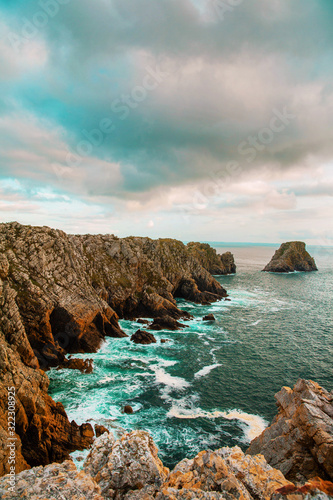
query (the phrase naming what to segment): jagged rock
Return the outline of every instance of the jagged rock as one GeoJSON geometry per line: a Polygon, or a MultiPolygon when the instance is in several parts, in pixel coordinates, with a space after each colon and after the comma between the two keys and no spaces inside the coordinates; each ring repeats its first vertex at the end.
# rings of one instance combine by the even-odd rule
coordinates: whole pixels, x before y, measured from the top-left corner
{"type": "Polygon", "coordinates": [[[314,260],[306,250],[306,246],[304,242],[296,241],[283,243],[275,253],[270,262],[266,266],[262,271],[269,272],[284,272],[305,271],[309,272],[318,270],[314,260]]]}
{"type": "Polygon", "coordinates": [[[149,320],[139,318],[139,319],[136,320],[137,323],[148,325],[150,322],[149,320]]]}
{"type": "Polygon", "coordinates": [[[123,409],[123,412],[127,414],[133,414],[133,412],[134,412],[132,407],[129,405],[125,405],[123,409]]]}
{"type": "Polygon", "coordinates": [[[275,395],[279,411],[271,426],[264,430],[260,436],[253,440],[248,450],[250,454],[262,453],[272,466],[281,470],[285,477],[293,481],[303,482],[316,476],[326,479],[333,480],[333,394],[329,393],[315,382],[299,379],[293,389],[285,387],[275,395]]]}
{"type": "MultiPolygon", "coordinates": [[[[99,441],[98,455],[104,457],[99,460],[102,465],[100,469],[96,467],[92,470],[91,466],[85,462],[84,467],[85,471],[90,472],[100,487],[104,496],[113,499],[119,499],[124,498],[126,494],[132,495],[127,498],[141,498],[135,494],[145,486],[152,486],[157,492],[170,470],[164,467],[157,454],[157,448],[152,439],[146,431],[133,431],[133,432],[124,434],[121,438],[113,444],[111,452],[109,453],[109,448],[101,446],[99,441]]],[[[94,458],[96,441],[90,453],[90,462],[93,456],[94,458]]]]}
{"type": "Polygon", "coordinates": [[[10,478],[8,475],[0,479],[0,497],[4,500],[68,500],[104,500],[101,494],[100,488],[91,476],[82,471],[78,472],[72,461],[66,461],[61,464],[52,464],[45,467],[39,467],[24,471],[17,475],[14,491],[10,491],[10,478]]]}
{"type": "Polygon", "coordinates": [[[137,344],[148,344],[155,343],[157,342],[155,337],[149,332],[142,330],[138,330],[132,335],[130,340],[137,344]]]}
{"type": "Polygon", "coordinates": [[[170,342],[170,339],[161,339],[160,341],[161,343],[165,343],[170,342]]]}
{"type": "Polygon", "coordinates": [[[99,437],[105,433],[108,433],[109,435],[109,430],[105,427],[102,425],[95,424],[94,428],[96,437],[98,438],[99,437]]]}
{"type": "Polygon", "coordinates": [[[215,321],[215,318],[213,314],[210,314],[206,315],[204,318],[203,316],[203,321],[215,321]]]}
{"type": "Polygon", "coordinates": [[[150,330],[160,331],[161,330],[172,330],[174,331],[183,328],[187,327],[186,326],[180,323],[175,319],[167,316],[163,316],[165,317],[161,317],[155,318],[153,322],[149,327],[150,330]]]}
{"type": "Polygon", "coordinates": [[[244,454],[238,446],[234,448],[222,448],[213,452],[209,451],[200,452],[194,459],[181,461],[169,475],[156,498],[160,500],[188,499],[227,499],[231,500],[241,498],[245,500],[250,499],[268,499],[275,490],[291,483],[284,478],[281,472],[270,467],[262,456],[252,457],[244,454]]]}
{"type": "Polygon", "coordinates": [[[100,437],[96,438],[90,451],[84,463],[83,468],[85,472],[93,477],[95,477],[98,473],[106,464],[111,453],[113,445],[115,444],[115,438],[111,432],[109,433],[103,433],[100,437]]]}
{"type": "Polygon", "coordinates": [[[216,253],[218,252],[208,244],[195,242],[190,242],[187,246],[189,253],[200,262],[201,265],[206,269],[213,275],[221,275],[232,274],[236,272],[236,267],[233,256],[231,252],[227,252],[221,255],[216,253]]]}
{"type": "Polygon", "coordinates": [[[85,360],[77,358],[70,358],[69,360],[65,359],[64,362],[60,368],[77,369],[84,373],[88,374],[93,372],[93,360],[91,359],[85,359],[85,360]]]}
{"type": "Polygon", "coordinates": [[[272,500],[312,500],[328,500],[333,498],[333,483],[323,480],[319,478],[315,478],[300,486],[292,485],[288,485],[277,490],[272,496],[272,500]]]}

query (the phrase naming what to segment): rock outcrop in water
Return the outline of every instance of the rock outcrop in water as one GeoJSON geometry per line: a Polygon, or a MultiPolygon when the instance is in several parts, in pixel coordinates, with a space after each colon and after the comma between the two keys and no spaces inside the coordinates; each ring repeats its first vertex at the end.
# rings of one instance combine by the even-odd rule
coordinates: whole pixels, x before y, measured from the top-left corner
{"type": "Polygon", "coordinates": [[[232,274],[236,273],[236,267],[235,263],[234,258],[231,252],[227,252],[222,254],[217,254],[216,250],[208,244],[195,242],[190,242],[187,246],[189,253],[199,261],[202,266],[206,269],[213,275],[223,275],[232,274]]]}
{"type": "Polygon", "coordinates": [[[306,246],[304,242],[294,241],[283,243],[275,253],[270,262],[266,266],[262,271],[269,272],[285,272],[304,271],[309,272],[318,270],[314,260],[306,250],[306,246]]]}
{"type": "Polygon", "coordinates": [[[94,433],[90,424],[79,426],[69,421],[62,405],[53,401],[47,394],[49,381],[43,370],[58,366],[90,371],[92,367],[90,360],[67,360],[66,353],[96,352],[106,336],[118,338],[125,336],[118,324],[119,316],[130,318],[139,316],[154,317],[170,316],[176,319],[190,315],[178,309],[174,297],[178,296],[206,304],[226,296],[226,292],[181,242],[174,240],[151,240],[147,238],[130,238],[120,239],[114,236],[73,236],[45,227],[23,226],[17,223],[0,224],[0,418],[0,476],[9,470],[8,459],[7,387],[16,387],[16,470],[66,459],[69,452],[86,447],[91,443],[94,433]]]}
{"type": "Polygon", "coordinates": [[[264,455],[268,463],[281,471],[289,480],[301,482],[317,476],[323,479],[333,480],[333,393],[329,393],[314,382],[300,379],[293,388],[284,387],[275,396],[279,411],[271,426],[265,429],[263,433],[252,442],[247,452],[254,455],[260,453],[264,455]]]}

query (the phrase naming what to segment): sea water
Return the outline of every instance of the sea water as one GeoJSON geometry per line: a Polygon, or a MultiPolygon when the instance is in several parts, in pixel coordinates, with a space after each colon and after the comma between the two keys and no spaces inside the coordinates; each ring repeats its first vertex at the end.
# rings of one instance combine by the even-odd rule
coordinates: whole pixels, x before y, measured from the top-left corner
{"type": "MultiPolygon", "coordinates": [[[[150,432],[159,448],[159,454],[165,465],[171,467],[185,457],[193,457],[201,450],[238,445],[245,450],[251,440],[262,432],[276,414],[274,395],[282,386],[293,386],[299,377],[314,380],[330,391],[333,387],[332,359],[333,355],[333,318],[331,307],[333,288],[333,248],[308,247],[319,268],[319,272],[282,274],[262,273],[261,270],[274,253],[274,248],[265,246],[239,246],[232,248],[216,244],[218,252],[233,251],[237,265],[237,274],[215,278],[228,290],[230,301],[220,301],[208,306],[198,305],[179,299],[178,306],[192,314],[194,319],[186,323],[184,330],[153,332],[158,343],[149,345],[136,345],[129,339],[107,339],[97,354],[75,355],[82,358],[91,357],[95,361],[93,374],[82,374],[76,370],[52,370],[48,372],[50,380],[50,393],[54,400],[62,402],[70,418],[80,424],[84,422],[97,423],[108,427],[118,436],[126,430],[142,429],[150,432]],[[216,322],[203,322],[202,317],[210,313],[214,314],[216,322]],[[135,413],[127,415],[122,412],[124,405],[131,405],[135,413]],[[162,344],[160,339],[170,339],[162,344]]],[[[120,320],[121,327],[129,336],[143,326],[135,322],[120,320]]],[[[81,464],[84,453],[76,452],[73,456],[81,464]]]]}

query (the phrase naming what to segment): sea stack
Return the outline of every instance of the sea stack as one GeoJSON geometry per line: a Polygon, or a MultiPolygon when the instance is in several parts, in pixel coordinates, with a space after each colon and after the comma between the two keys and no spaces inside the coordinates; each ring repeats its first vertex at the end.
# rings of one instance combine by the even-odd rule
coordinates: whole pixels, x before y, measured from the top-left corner
{"type": "Polygon", "coordinates": [[[283,243],[275,253],[270,262],[266,266],[263,271],[267,272],[288,273],[288,272],[301,271],[309,272],[318,270],[314,260],[306,250],[306,246],[304,242],[298,241],[289,242],[283,243]]]}

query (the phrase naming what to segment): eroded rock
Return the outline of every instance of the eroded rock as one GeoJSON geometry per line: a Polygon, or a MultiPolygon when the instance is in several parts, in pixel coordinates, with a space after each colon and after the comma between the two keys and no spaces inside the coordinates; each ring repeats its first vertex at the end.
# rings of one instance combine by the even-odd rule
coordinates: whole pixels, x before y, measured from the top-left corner
{"type": "Polygon", "coordinates": [[[304,271],[309,272],[318,270],[314,260],[306,250],[306,246],[304,242],[296,241],[283,243],[275,253],[270,262],[266,266],[262,271],[269,272],[277,272],[275,273],[285,272],[304,271]]]}
{"type": "Polygon", "coordinates": [[[148,344],[155,343],[157,342],[155,337],[149,332],[142,330],[138,329],[131,337],[131,341],[137,344],[148,344]]]}

